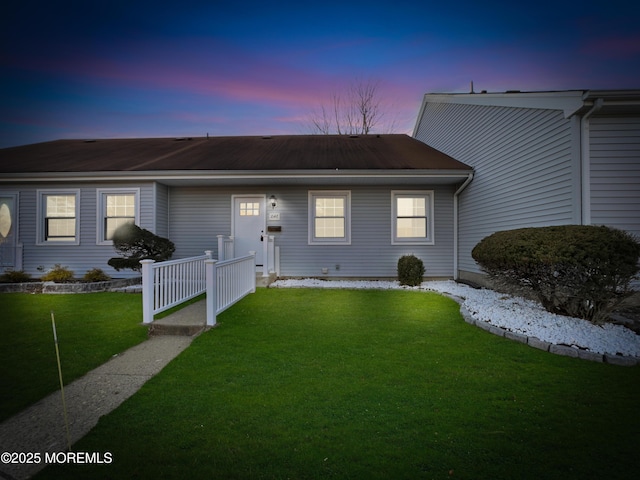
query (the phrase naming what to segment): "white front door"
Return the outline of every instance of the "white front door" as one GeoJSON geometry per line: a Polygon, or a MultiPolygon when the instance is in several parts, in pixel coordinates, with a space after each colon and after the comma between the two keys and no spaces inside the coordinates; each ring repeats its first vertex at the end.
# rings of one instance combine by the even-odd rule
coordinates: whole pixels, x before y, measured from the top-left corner
{"type": "Polygon", "coordinates": [[[243,256],[249,254],[250,251],[256,251],[256,265],[263,266],[263,248],[262,237],[265,233],[266,218],[265,211],[265,195],[248,195],[246,196],[233,196],[233,222],[234,252],[235,256],[243,256]]]}
{"type": "Polygon", "coordinates": [[[9,195],[5,196],[0,196],[0,272],[5,269],[14,269],[16,266],[16,243],[17,217],[16,213],[17,205],[17,199],[16,195],[9,195]]]}

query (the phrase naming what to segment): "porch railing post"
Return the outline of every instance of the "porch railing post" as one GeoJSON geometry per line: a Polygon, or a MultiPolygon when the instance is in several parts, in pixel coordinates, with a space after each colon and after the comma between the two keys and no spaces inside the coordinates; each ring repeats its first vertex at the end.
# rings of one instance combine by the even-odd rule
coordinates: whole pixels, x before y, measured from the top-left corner
{"type": "Polygon", "coordinates": [[[153,322],[154,314],[154,275],[153,268],[154,260],[146,259],[148,260],[141,260],[140,262],[142,266],[141,270],[142,272],[142,293],[143,315],[143,324],[149,324],[153,322]]]}
{"type": "Polygon", "coordinates": [[[268,265],[269,267],[269,238],[268,234],[263,236],[263,241],[262,245],[263,249],[263,270],[262,277],[267,277],[269,276],[268,269],[269,271],[268,265]]]}
{"type": "Polygon", "coordinates": [[[205,260],[206,284],[206,324],[208,327],[212,327],[216,325],[217,303],[217,287],[216,283],[217,279],[217,275],[216,266],[217,260],[211,259],[205,260]]]}
{"type": "Polygon", "coordinates": [[[269,235],[268,238],[268,272],[271,273],[275,271],[275,243],[274,239],[275,239],[274,235],[269,235]]]}
{"type": "Polygon", "coordinates": [[[253,258],[252,266],[251,271],[250,277],[251,279],[251,293],[255,293],[256,289],[256,274],[254,273],[256,270],[256,252],[254,251],[249,251],[249,253],[253,258]]]}
{"type": "Polygon", "coordinates": [[[218,243],[218,260],[224,260],[225,258],[225,248],[224,235],[217,235],[218,243]]]}

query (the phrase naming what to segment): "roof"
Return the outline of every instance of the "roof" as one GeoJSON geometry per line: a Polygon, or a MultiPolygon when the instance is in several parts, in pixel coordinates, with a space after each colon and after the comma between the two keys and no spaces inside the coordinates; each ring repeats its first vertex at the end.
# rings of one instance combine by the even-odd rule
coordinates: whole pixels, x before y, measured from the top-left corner
{"type": "Polygon", "coordinates": [[[279,171],[351,170],[426,170],[464,172],[472,171],[471,167],[407,135],[401,134],[355,136],[328,135],[248,136],[185,138],[112,139],[86,140],[64,140],[0,149],[0,172],[9,177],[51,172],[60,174],[66,172],[72,173],[139,172],[249,171],[256,172],[279,171]]]}

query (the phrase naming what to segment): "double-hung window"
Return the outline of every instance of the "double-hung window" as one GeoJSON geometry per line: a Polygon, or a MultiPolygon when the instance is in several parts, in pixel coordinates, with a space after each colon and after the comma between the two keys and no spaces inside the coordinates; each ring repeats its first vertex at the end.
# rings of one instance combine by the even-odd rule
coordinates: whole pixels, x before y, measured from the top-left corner
{"type": "Polygon", "coordinates": [[[98,189],[98,244],[108,244],[112,242],[113,235],[116,229],[121,226],[128,223],[138,223],[139,201],[139,189],[128,190],[116,189],[98,189]]]}
{"type": "Polygon", "coordinates": [[[433,221],[433,191],[392,191],[392,244],[429,245],[434,244],[433,221]]]}
{"type": "Polygon", "coordinates": [[[78,225],[79,203],[80,192],[77,190],[63,191],[38,191],[38,244],[54,243],[61,244],[79,244],[79,230],[78,225]]]}
{"type": "Polygon", "coordinates": [[[328,244],[333,245],[338,244],[347,245],[351,243],[350,232],[350,191],[309,191],[309,244],[314,245],[328,244]]]}

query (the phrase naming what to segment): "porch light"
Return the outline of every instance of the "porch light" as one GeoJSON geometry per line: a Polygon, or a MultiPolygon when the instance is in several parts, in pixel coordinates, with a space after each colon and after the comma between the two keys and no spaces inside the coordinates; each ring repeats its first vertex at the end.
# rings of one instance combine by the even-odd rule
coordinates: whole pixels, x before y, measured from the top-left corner
{"type": "Polygon", "coordinates": [[[277,200],[275,196],[273,195],[272,194],[269,198],[269,202],[272,208],[275,208],[277,204],[277,200]]]}

